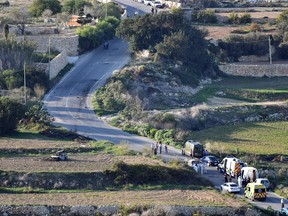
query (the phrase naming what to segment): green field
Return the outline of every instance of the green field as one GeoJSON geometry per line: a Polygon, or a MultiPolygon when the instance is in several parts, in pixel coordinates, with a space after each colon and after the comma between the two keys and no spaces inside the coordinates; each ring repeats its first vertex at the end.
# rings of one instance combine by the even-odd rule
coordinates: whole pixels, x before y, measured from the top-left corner
{"type": "Polygon", "coordinates": [[[225,153],[235,153],[237,149],[242,154],[244,153],[262,155],[270,155],[274,154],[281,155],[288,155],[288,122],[272,122],[250,123],[245,123],[238,125],[221,126],[204,130],[193,132],[192,138],[195,140],[198,140],[204,144],[210,143],[212,147],[213,146],[221,146],[225,153]]]}
{"type": "Polygon", "coordinates": [[[198,102],[206,102],[208,98],[215,96],[228,98],[250,102],[272,101],[279,100],[288,100],[288,78],[284,77],[268,78],[262,78],[240,77],[226,77],[221,80],[208,85],[198,92],[193,99],[193,101],[198,102]]]}

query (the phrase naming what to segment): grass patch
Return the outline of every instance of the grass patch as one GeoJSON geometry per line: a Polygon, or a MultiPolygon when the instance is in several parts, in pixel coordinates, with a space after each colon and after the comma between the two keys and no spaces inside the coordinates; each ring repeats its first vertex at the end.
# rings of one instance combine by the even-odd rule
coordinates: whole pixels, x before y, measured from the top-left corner
{"type": "Polygon", "coordinates": [[[124,155],[133,155],[137,154],[133,151],[128,149],[128,146],[124,144],[116,145],[110,142],[105,140],[100,140],[102,141],[92,142],[91,145],[94,149],[93,153],[94,152],[102,152],[106,154],[111,154],[119,156],[124,155]]]}
{"type": "Polygon", "coordinates": [[[288,85],[287,87],[288,78],[260,78],[238,77],[224,77],[221,81],[212,83],[197,93],[193,99],[193,101],[198,103],[205,102],[210,98],[214,96],[227,98],[241,100],[249,102],[256,102],[272,100],[288,100],[288,85]]]}
{"type": "Polygon", "coordinates": [[[242,153],[248,154],[267,155],[288,155],[288,122],[282,121],[276,122],[269,122],[247,123],[240,124],[238,125],[220,126],[213,128],[193,132],[193,139],[198,140],[205,144],[210,143],[211,147],[219,147],[227,153],[235,153],[236,150],[242,153]]]}
{"type": "Polygon", "coordinates": [[[50,55],[47,53],[32,53],[32,61],[38,63],[49,63],[49,59],[50,61],[56,57],[59,53],[58,51],[52,51],[50,54],[50,55]]]}

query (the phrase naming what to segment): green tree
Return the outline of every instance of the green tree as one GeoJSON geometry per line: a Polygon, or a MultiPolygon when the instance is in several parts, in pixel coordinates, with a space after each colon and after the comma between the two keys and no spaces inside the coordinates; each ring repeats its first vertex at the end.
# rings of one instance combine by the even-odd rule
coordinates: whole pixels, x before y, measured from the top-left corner
{"type": "Polygon", "coordinates": [[[70,14],[79,14],[84,10],[84,6],[86,5],[90,5],[90,3],[88,1],[84,0],[65,0],[63,4],[63,11],[68,12],[70,14]]]}
{"type": "Polygon", "coordinates": [[[283,34],[288,31],[288,10],[284,10],[277,18],[276,20],[277,24],[277,27],[280,34],[281,36],[285,35],[283,34]]]}
{"type": "Polygon", "coordinates": [[[18,70],[19,70],[23,69],[24,63],[25,60],[28,64],[35,47],[35,44],[31,43],[32,42],[26,41],[18,42],[12,38],[8,38],[8,40],[6,40],[0,39],[0,56],[1,62],[0,67],[0,71],[13,69],[18,70]]]}
{"type": "Polygon", "coordinates": [[[11,132],[15,129],[16,129],[18,121],[24,116],[24,109],[23,105],[13,100],[9,99],[5,97],[0,97],[0,134],[5,134],[11,132]]]}
{"type": "Polygon", "coordinates": [[[25,114],[25,120],[24,122],[31,124],[40,124],[41,126],[50,125],[50,124],[53,120],[53,118],[46,109],[43,108],[43,103],[38,101],[34,102],[32,102],[28,103],[25,114]]]}
{"type": "Polygon", "coordinates": [[[80,28],[76,31],[79,36],[79,46],[82,52],[83,51],[84,51],[92,49],[97,47],[103,43],[105,41],[113,38],[115,34],[115,28],[118,26],[119,22],[115,17],[107,17],[107,18],[98,22],[96,26],[84,26],[80,28]]]}
{"type": "Polygon", "coordinates": [[[180,10],[176,10],[176,13],[160,13],[155,15],[147,14],[143,16],[137,16],[136,19],[126,19],[122,21],[116,31],[116,35],[125,39],[129,41],[131,48],[135,51],[146,49],[148,49],[150,46],[153,47],[162,41],[165,35],[169,35],[174,32],[176,32],[183,28],[190,28],[190,24],[186,22],[180,10]]]}
{"type": "Polygon", "coordinates": [[[120,20],[121,19],[121,15],[123,12],[123,11],[122,7],[118,4],[113,2],[110,2],[106,4],[102,4],[102,17],[106,17],[106,6],[107,8],[107,17],[109,16],[114,17],[120,20]]]}
{"type": "Polygon", "coordinates": [[[30,13],[34,16],[37,17],[41,16],[43,12],[47,9],[51,10],[53,14],[55,14],[61,12],[61,5],[59,1],[57,0],[34,0],[30,7],[29,8],[30,13]]]}

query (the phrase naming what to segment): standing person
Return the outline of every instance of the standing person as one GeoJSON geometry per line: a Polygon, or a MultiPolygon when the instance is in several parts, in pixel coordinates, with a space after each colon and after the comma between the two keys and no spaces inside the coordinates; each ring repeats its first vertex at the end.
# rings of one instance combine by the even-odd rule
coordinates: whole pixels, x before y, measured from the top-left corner
{"type": "Polygon", "coordinates": [[[203,164],[203,173],[205,173],[206,175],[207,171],[207,163],[205,161],[203,164]]]}
{"type": "Polygon", "coordinates": [[[160,140],[159,145],[159,152],[161,155],[162,151],[162,142],[160,140]]]}
{"type": "Polygon", "coordinates": [[[165,153],[168,153],[168,147],[166,143],[164,145],[165,153]]]}
{"type": "Polygon", "coordinates": [[[204,172],[204,165],[200,163],[200,172],[203,176],[204,172]]]}
{"type": "Polygon", "coordinates": [[[152,155],[154,152],[154,144],[152,142],[151,145],[152,155]]]}
{"type": "Polygon", "coordinates": [[[152,6],[151,11],[151,13],[154,14],[154,8],[152,6]]]}
{"type": "Polygon", "coordinates": [[[242,185],[242,177],[240,175],[238,178],[238,185],[241,189],[242,185]]]}
{"type": "Polygon", "coordinates": [[[280,203],[281,201],[281,208],[284,208],[285,204],[284,203],[284,199],[282,197],[280,203]]]}
{"type": "Polygon", "coordinates": [[[224,180],[226,184],[228,182],[228,178],[226,173],[224,173],[224,180]]]}

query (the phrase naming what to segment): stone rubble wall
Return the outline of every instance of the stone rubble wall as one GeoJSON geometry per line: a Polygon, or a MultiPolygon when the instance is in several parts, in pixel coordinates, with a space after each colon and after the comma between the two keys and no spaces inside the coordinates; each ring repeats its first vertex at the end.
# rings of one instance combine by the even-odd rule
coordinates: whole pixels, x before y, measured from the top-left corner
{"type": "MultiPolygon", "coordinates": [[[[55,35],[42,35],[32,36],[34,35],[25,36],[25,40],[29,40],[35,43],[37,47],[35,52],[48,52],[49,48],[49,37],[50,39],[50,48],[56,50],[60,52],[65,51],[67,52],[67,55],[72,56],[78,55],[78,46],[79,42],[78,39],[78,35],[66,35],[68,36],[62,35],[57,35],[53,34],[55,35]]],[[[23,40],[23,36],[17,36],[18,40],[23,40]]]]}
{"type": "Polygon", "coordinates": [[[56,77],[61,70],[68,64],[67,55],[66,51],[63,51],[55,57],[50,63],[50,67],[48,67],[46,71],[47,71],[49,77],[49,81],[50,80],[56,77]]]}
{"type": "Polygon", "coordinates": [[[259,77],[265,77],[263,76],[272,77],[279,77],[288,76],[288,64],[271,64],[273,65],[267,64],[255,64],[251,65],[247,64],[227,64],[225,65],[219,65],[219,69],[223,72],[228,75],[238,76],[259,77]]]}
{"type": "Polygon", "coordinates": [[[195,213],[199,213],[199,215],[212,216],[222,216],[226,215],[233,216],[264,216],[266,215],[254,209],[249,208],[245,207],[238,208],[226,207],[200,207],[178,206],[153,206],[144,211],[142,207],[138,207],[139,211],[137,212],[133,212],[129,214],[121,212],[121,208],[118,206],[45,206],[14,206],[2,205],[0,208],[0,214],[4,216],[12,215],[15,216],[26,215],[41,216],[45,215],[56,216],[60,215],[73,216],[71,215],[84,216],[104,215],[106,216],[115,215],[144,216],[166,215],[172,216],[181,215],[186,216],[190,216],[195,213]]]}

